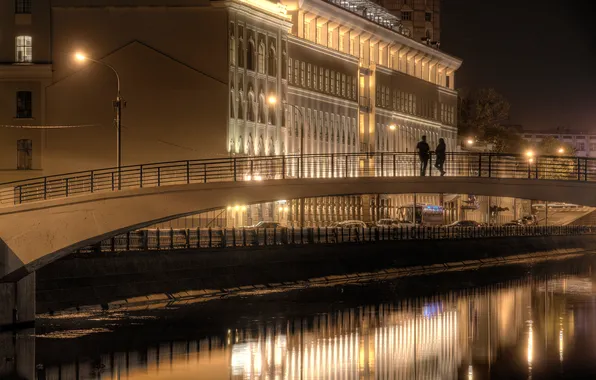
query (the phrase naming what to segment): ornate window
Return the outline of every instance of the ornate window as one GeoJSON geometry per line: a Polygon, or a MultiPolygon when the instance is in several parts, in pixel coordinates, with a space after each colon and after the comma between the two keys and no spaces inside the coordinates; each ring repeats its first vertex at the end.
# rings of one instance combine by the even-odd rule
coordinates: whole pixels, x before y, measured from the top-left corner
{"type": "Polygon", "coordinates": [[[263,42],[262,41],[259,45],[258,50],[258,72],[262,74],[265,74],[266,70],[265,47],[265,46],[263,42]]]}
{"type": "Polygon", "coordinates": [[[267,116],[266,111],[267,105],[266,107],[265,97],[262,91],[262,89],[259,95],[258,112],[258,122],[261,123],[266,123],[266,118],[267,116]]]}
{"type": "Polygon", "coordinates": [[[236,61],[236,42],[234,34],[234,24],[231,25],[231,26],[229,42],[229,46],[230,52],[229,50],[230,63],[231,65],[235,65],[236,61]]]}
{"type": "Polygon", "coordinates": [[[254,111],[256,102],[255,101],[255,97],[254,92],[250,88],[248,93],[247,112],[247,117],[248,121],[254,122],[255,120],[255,113],[254,111]]]}
{"type": "Polygon", "coordinates": [[[287,53],[285,47],[284,47],[282,51],[282,79],[286,79],[288,71],[291,72],[291,68],[290,70],[287,70],[291,67],[291,63],[289,64],[287,53]]]}
{"type": "Polygon", "coordinates": [[[237,63],[238,67],[240,67],[244,68],[244,42],[242,37],[239,37],[238,40],[237,59],[237,63]]]}
{"type": "Polygon", "coordinates": [[[272,76],[276,76],[277,74],[277,61],[276,52],[275,48],[273,44],[271,44],[269,52],[268,61],[268,75],[272,76]]]}
{"type": "Polygon", "coordinates": [[[255,45],[254,41],[251,36],[248,41],[247,62],[247,69],[254,71],[255,69],[255,45]]]}

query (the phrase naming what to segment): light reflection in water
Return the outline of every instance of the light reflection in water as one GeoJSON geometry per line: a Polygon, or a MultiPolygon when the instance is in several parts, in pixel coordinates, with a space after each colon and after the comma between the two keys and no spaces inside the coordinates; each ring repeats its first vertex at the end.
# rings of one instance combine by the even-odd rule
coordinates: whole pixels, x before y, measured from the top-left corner
{"type": "MultiPolygon", "coordinates": [[[[568,311],[567,297],[571,288],[574,295],[592,295],[591,282],[574,276],[565,280],[540,281],[531,279],[485,290],[474,290],[466,294],[451,294],[424,299],[372,306],[365,306],[293,320],[280,320],[257,322],[243,328],[226,330],[222,335],[194,341],[163,343],[149,347],[146,351],[108,354],[96,359],[44,368],[44,379],[114,379],[118,378],[143,379],[281,379],[433,379],[484,378],[481,372],[497,361],[499,351],[523,348],[525,358],[520,358],[520,362],[527,361],[527,377],[532,379],[532,372],[545,356],[541,342],[563,363],[565,347],[573,343],[576,314],[568,311]]],[[[591,313],[582,318],[594,318],[591,313]]]]}

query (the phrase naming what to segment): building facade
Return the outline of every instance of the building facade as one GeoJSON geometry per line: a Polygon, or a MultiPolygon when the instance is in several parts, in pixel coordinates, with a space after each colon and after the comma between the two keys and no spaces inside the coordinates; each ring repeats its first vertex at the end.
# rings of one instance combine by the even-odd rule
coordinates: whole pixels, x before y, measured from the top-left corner
{"type": "Polygon", "coordinates": [[[521,133],[522,138],[532,144],[537,144],[546,138],[554,138],[573,147],[575,150],[575,155],[579,157],[596,157],[596,134],[574,132],[567,129],[557,130],[550,132],[541,132],[525,131],[521,133]]]}
{"type": "MultiPolygon", "coordinates": [[[[433,148],[442,136],[449,150],[457,149],[455,73],[462,61],[418,40],[411,26],[374,2],[366,0],[316,0],[271,2],[267,0],[96,0],[91,3],[78,0],[15,0],[0,4],[0,182],[75,171],[110,167],[116,165],[116,134],[112,101],[116,98],[116,76],[105,64],[116,70],[125,104],[122,121],[122,165],[213,157],[369,152],[372,159],[357,163],[359,168],[376,168],[374,153],[392,151],[414,151],[416,142],[425,134],[433,148]],[[97,61],[75,62],[74,52],[82,52],[97,61]]],[[[314,219],[327,220],[338,206],[348,217],[362,217],[362,210],[368,209],[369,199],[350,199],[307,203],[314,219]]],[[[255,212],[255,220],[291,207],[272,205],[255,212]]],[[[305,174],[313,177],[329,175],[311,167],[305,174]]],[[[412,3],[413,22],[419,19],[417,4],[412,3]]],[[[337,169],[357,173],[357,166],[337,169]]]]}

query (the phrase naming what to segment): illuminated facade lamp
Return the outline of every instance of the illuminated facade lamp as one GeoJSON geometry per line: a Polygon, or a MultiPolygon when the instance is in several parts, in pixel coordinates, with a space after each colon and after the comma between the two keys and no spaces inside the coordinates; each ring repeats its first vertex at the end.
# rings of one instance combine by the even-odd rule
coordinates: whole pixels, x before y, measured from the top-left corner
{"type": "Polygon", "coordinates": [[[395,128],[397,128],[395,124],[391,124],[389,127],[390,130],[393,131],[397,129],[395,128]]]}
{"type": "Polygon", "coordinates": [[[562,147],[560,147],[557,152],[560,154],[561,154],[565,153],[565,149],[562,147]]]}
{"type": "Polygon", "coordinates": [[[474,140],[472,138],[468,138],[470,139],[467,139],[466,143],[469,147],[470,146],[474,145],[474,140]]]}
{"type": "Polygon", "coordinates": [[[525,151],[527,152],[525,153],[528,158],[532,158],[534,156],[534,152],[531,150],[527,150],[529,151],[525,151]]]}

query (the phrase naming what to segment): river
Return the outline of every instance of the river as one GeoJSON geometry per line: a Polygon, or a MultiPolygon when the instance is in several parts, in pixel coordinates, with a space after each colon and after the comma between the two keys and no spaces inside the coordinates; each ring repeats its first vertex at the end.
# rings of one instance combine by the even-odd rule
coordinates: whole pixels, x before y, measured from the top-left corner
{"type": "Polygon", "coordinates": [[[596,258],[585,256],[565,260],[519,264],[505,267],[370,283],[276,292],[206,301],[199,299],[183,304],[145,306],[119,311],[42,316],[34,329],[0,334],[0,378],[30,379],[322,379],[509,379],[594,378],[596,374],[596,315],[595,288],[596,274],[592,274],[596,258]]]}

